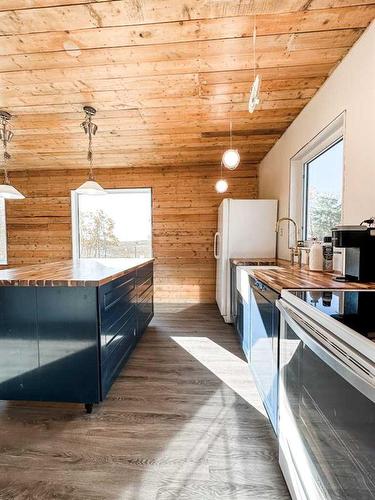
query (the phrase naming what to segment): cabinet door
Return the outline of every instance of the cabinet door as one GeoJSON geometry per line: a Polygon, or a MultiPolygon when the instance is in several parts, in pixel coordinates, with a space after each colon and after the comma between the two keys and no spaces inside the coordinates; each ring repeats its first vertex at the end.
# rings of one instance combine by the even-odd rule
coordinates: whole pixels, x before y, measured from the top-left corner
{"type": "Polygon", "coordinates": [[[36,321],[36,293],[34,287],[0,287],[0,399],[21,400],[34,399],[34,395],[38,390],[39,379],[38,368],[38,345],[36,321]]]}
{"type": "Polygon", "coordinates": [[[42,400],[92,403],[100,401],[98,345],[97,300],[96,288],[70,287],[42,287],[37,289],[37,299],[40,367],[40,396],[42,400]]]}

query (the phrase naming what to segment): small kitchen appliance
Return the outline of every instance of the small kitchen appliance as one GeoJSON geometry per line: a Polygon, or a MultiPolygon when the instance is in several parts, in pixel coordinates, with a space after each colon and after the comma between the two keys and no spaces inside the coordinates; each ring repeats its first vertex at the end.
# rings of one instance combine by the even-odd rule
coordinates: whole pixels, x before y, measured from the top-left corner
{"type": "Polygon", "coordinates": [[[366,282],[375,280],[375,227],[362,225],[355,226],[338,226],[332,229],[332,241],[333,247],[340,248],[345,248],[345,256],[344,271],[343,275],[336,278],[339,281],[355,281],[366,282]]]}

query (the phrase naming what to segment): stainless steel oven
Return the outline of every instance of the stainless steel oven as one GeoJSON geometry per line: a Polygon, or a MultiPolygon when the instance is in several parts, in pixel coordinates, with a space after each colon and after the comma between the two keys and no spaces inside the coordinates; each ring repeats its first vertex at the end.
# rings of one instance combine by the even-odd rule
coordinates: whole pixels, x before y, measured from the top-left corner
{"type": "Polygon", "coordinates": [[[281,299],[276,303],[281,313],[280,328],[279,420],[280,464],[293,499],[304,500],[334,499],[339,500],[369,500],[375,498],[375,385],[374,344],[354,334],[351,342],[348,328],[339,324],[337,330],[329,328],[329,322],[339,323],[331,318],[323,318],[321,323],[285,300],[281,299]],[[340,329],[345,332],[344,336],[339,334],[340,329]]]}

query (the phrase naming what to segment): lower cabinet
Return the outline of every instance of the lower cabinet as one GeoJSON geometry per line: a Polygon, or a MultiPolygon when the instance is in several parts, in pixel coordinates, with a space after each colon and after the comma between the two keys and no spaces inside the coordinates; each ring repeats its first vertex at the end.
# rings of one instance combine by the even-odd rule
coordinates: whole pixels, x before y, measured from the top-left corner
{"type": "Polygon", "coordinates": [[[105,398],[113,382],[153,317],[153,263],[149,263],[100,287],[42,287],[32,286],[20,287],[8,286],[0,287],[0,400],[26,400],[80,402],[86,404],[88,409],[105,398]]]}

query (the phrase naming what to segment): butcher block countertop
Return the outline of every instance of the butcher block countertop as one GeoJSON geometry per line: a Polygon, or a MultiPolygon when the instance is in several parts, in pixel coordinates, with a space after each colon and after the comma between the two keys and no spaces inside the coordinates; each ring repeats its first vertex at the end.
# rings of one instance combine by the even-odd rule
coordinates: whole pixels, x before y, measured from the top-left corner
{"type": "Polygon", "coordinates": [[[253,276],[275,290],[280,292],[284,289],[371,289],[375,289],[375,282],[364,283],[352,282],[341,282],[334,280],[336,273],[320,272],[311,271],[305,266],[300,267],[297,265],[291,266],[289,262],[285,261],[280,261],[272,263],[281,267],[274,269],[261,269],[252,271],[253,276]]]}
{"type": "Polygon", "coordinates": [[[60,261],[58,262],[27,266],[0,270],[0,286],[37,286],[41,287],[46,286],[93,287],[99,286],[105,284],[130,272],[137,268],[155,260],[151,258],[130,258],[118,259],[81,259],[60,261]]]}
{"type": "Polygon", "coordinates": [[[237,266],[249,266],[268,265],[276,265],[276,260],[273,258],[231,258],[230,261],[233,264],[237,266]]]}

